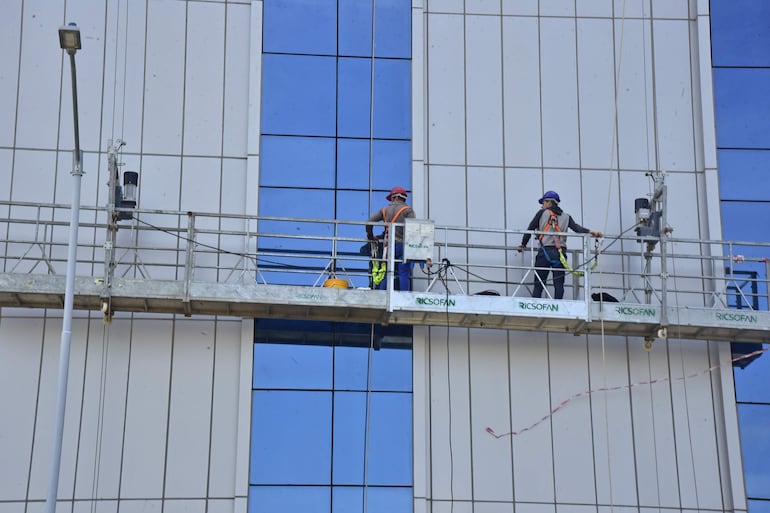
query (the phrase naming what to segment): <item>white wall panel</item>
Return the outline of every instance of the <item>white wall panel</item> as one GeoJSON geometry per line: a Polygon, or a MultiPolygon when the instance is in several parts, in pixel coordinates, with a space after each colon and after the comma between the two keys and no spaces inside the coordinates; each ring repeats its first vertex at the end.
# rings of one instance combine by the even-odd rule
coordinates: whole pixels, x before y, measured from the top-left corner
{"type": "Polygon", "coordinates": [[[504,105],[505,165],[510,166],[521,166],[536,167],[542,164],[541,149],[541,115],[539,45],[539,27],[537,18],[515,18],[505,17],[503,21],[503,63],[504,105]]]}
{"type": "Polygon", "coordinates": [[[173,498],[204,496],[207,486],[210,445],[211,405],[213,384],[213,364],[215,348],[216,322],[178,319],[175,324],[172,360],[172,369],[165,487],[165,496],[173,498]]]}
{"type": "Polygon", "coordinates": [[[165,511],[163,501],[150,499],[145,499],[141,500],[121,500],[119,506],[119,511],[122,513],[160,513],[161,511],[165,511]]]}
{"type": "Polygon", "coordinates": [[[250,57],[249,44],[252,29],[257,31],[257,27],[251,28],[249,21],[251,7],[247,5],[239,5],[230,3],[225,6],[226,20],[224,104],[223,146],[222,151],[224,155],[241,157],[246,155],[247,151],[248,121],[248,106],[252,103],[251,108],[256,108],[259,115],[260,102],[249,102],[250,92],[259,90],[259,84],[249,84],[249,61],[250,57]]]}
{"type": "MultiPolygon", "coordinates": [[[[137,153],[141,150],[144,113],[144,85],[147,78],[145,67],[145,51],[147,11],[147,2],[113,2],[112,19],[108,20],[108,58],[105,62],[105,76],[109,84],[105,89],[104,107],[105,115],[114,117],[111,122],[106,122],[104,129],[106,135],[101,148],[106,148],[108,138],[123,139],[126,143],[125,152],[137,153]]],[[[135,167],[126,169],[139,170],[135,167]]]]}
{"type": "MultiPolygon", "coordinates": [[[[635,223],[632,201],[630,205],[621,208],[619,197],[619,179],[617,171],[605,171],[583,170],[582,175],[583,200],[582,219],[582,225],[590,229],[597,229],[608,234],[618,234],[635,223]],[[622,224],[622,219],[627,219],[626,225],[622,224]]],[[[643,194],[647,190],[639,192],[643,194]]]]}
{"type": "Polygon", "coordinates": [[[80,502],[75,502],[72,506],[72,513],[117,513],[118,509],[118,501],[113,499],[111,500],[98,500],[93,502],[89,500],[80,502]]]}
{"type": "Polygon", "coordinates": [[[431,442],[432,466],[431,470],[433,499],[442,499],[469,500],[472,495],[472,474],[470,438],[471,434],[469,400],[470,402],[468,352],[468,329],[450,329],[447,342],[447,328],[430,328],[431,342],[430,348],[431,358],[431,442]]]}
{"type": "MultiPolygon", "coordinates": [[[[43,202],[52,203],[54,199],[54,193],[56,182],[56,153],[32,150],[28,151],[17,149],[15,153],[14,172],[14,177],[10,199],[17,202],[43,202]]],[[[67,169],[71,170],[71,166],[67,169]]],[[[67,202],[71,201],[71,197],[67,202]]]]}
{"type": "Polygon", "coordinates": [[[250,191],[245,187],[247,171],[246,166],[246,160],[242,159],[224,159],[222,162],[222,175],[221,179],[222,183],[221,187],[222,191],[222,202],[219,209],[221,213],[238,214],[253,214],[246,209],[247,201],[247,195],[256,191],[250,191]]]}
{"type": "MultiPolygon", "coordinates": [[[[412,389],[413,407],[413,497],[428,497],[431,480],[430,476],[431,462],[430,441],[431,403],[431,384],[429,343],[427,339],[429,330],[426,326],[416,326],[413,332],[413,347],[412,351],[413,381],[412,389]]],[[[420,504],[415,502],[415,513],[419,510],[418,506],[423,507],[423,511],[428,511],[425,503],[420,504]]]]}
{"type": "Polygon", "coordinates": [[[634,439],[638,480],[637,485],[640,506],[679,507],[679,484],[676,463],[676,450],[669,377],[669,363],[667,358],[665,341],[658,340],[650,352],[645,351],[640,338],[631,338],[629,348],[630,382],[634,386],[631,391],[634,439]]]}
{"type": "Polygon", "coordinates": [[[614,0],[614,4],[615,16],[619,18],[624,15],[627,18],[650,17],[650,0],[614,0]]]}
{"type": "Polygon", "coordinates": [[[543,175],[540,169],[516,169],[506,168],[505,173],[505,181],[506,227],[517,230],[525,230],[528,224],[540,206],[537,201],[543,195],[543,175]]]}
{"type": "Polygon", "coordinates": [[[542,119],[543,127],[543,165],[555,167],[578,167],[579,163],[577,102],[577,84],[575,26],[575,19],[551,18],[540,18],[542,119]]]}
{"type": "MultiPolygon", "coordinates": [[[[62,23],[63,9],[54,7],[47,0],[33,0],[24,3],[21,36],[21,53],[18,80],[18,96],[13,92],[12,100],[17,102],[16,146],[31,148],[55,148],[57,144],[57,115],[60,111],[60,93],[62,123],[66,122],[69,127],[60,135],[72,147],[72,99],[69,56],[60,49],[57,42],[57,30],[62,23]]],[[[13,120],[12,116],[3,120],[4,124],[13,120]]],[[[13,18],[17,23],[19,18],[13,18]]]]}
{"type": "MultiPolygon", "coordinates": [[[[591,407],[589,398],[585,396],[572,401],[564,408],[555,413],[552,418],[554,462],[556,498],[557,502],[578,503],[592,503],[596,502],[595,491],[595,469],[593,465],[591,417],[591,407]]],[[[551,404],[554,407],[576,394],[589,390],[586,338],[567,334],[549,334],[549,364],[551,404]]]]}
{"type": "Polygon", "coordinates": [[[516,506],[516,513],[555,513],[555,505],[553,504],[522,503],[521,504],[517,503],[516,506]]]}
{"type": "MultiPolygon", "coordinates": [[[[3,316],[0,320],[0,409],[5,419],[14,419],[14,422],[0,422],[0,465],[0,498],[21,500],[26,496],[27,478],[32,453],[33,431],[35,421],[41,354],[43,347],[43,335],[42,320],[32,319],[19,319],[3,316]]],[[[7,314],[10,309],[4,309],[2,313],[7,314]]]]}
{"type": "Polygon", "coordinates": [[[540,16],[544,17],[548,16],[569,17],[574,17],[575,13],[575,4],[574,0],[549,0],[540,2],[540,16]]]}
{"type": "Polygon", "coordinates": [[[189,4],[187,16],[187,33],[193,36],[187,38],[186,54],[190,57],[186,60],[184,102],[184,133],[183,146],[185,154],[202,155],[222,155],[223,118],[225,43],[225,5],[202,2],[189,4]]]}
{"type": "Polygon", "coordinates": [[[614,103],[615,91],[614,86],[613,29],[612,20],[577,20],[578,42],[578,61],[580,132],[580,159],[581,167],[611,168],[617,166],[616,138],[614,136],[615,112],[614,103]]]}
{"type": "Polygon", "coordinates": [[[162,497],[167,447],[167,430],[168,426],[173,330],[173,322],[157,320],[144,320],[134,323],[131,344],[131,351],[124,444],[124,455],[122,471],[121,498],[162,497]]]}
{"type": "Polygon", "coordinates": [[[118,497],[119,488],[125,415],[131,324],[128,319],[114,319],[110,326],[105,326],[100,316],[95,315],[91,321],[85,360],[84,385],[82,389],[82,414],[75,486],[75,498],[86,500],[96,497],[118,497]]]}
{"type": "Polygon", "coordinates": [[[553,454],[551,419],[540,422],[541,418],[548,414],[550,407],[547,335],[543,333],[510,332],[510,366],[511,418],[509,426],[490,426],[499,434],[510,432],[520,432],[528,427],[532,429],[512,437],[514,472],[514,492],[516,501],[554,503],[553,454]],[[533,473],[533,465],[539,470],[533,473]]]}
{"type": "MultiPolygon", "coordinates": [[[[475,501],[473,507],[474,513],[514,513],[514,504],[511,502],[489,502],[475,501]]],[[[518,511],[518,504],[517,509],[518,511]]]]}
{"type": "MultiPolygon", "coordinates": [[[[0,20],[0,44],[3,49],[2,64],[5,70],[18,69],[20,56],[21,36],[21,2],[14,2],[3,6],[4,13],[0,20]]],[[[19,76],[14,73],[3,73],[0,77],[0,120],[4,120],[0,124],[0,146],[8,147],[13,146],[16,126],[17,94],[19,83],[19,76]]]]}
{"type": "Polygon", "coordinates": [[[235,510],[235,501],[228,499],[208,499],[207,504],[207,509],[208,513],[237,513],[235,510]]]}
{"type": "Polygon", "coordinates": [[[703,341],[672,340],[670,344],[670,355],[673,380],[672,388],[677,439],[677,453],[683,506],[695,509],[704,508],[721,509],[723,502],[721,495],[716,427],[714,421],[714,399],[711,392],[711,373],[705,371],[715,364],[708,357],[707,343],[703,341]]]}
{"type": "MultiPolygon", "coordinates": [[[[148,5],[148,11],[144,95],[143,151],[149,153],[174,154],[180,153],[182,144],[182,125],[185,70],[186,8],[188,4],[176,2],[153,2],[148,5]]],[[[190,54],[189,59],[196,58],[190,54]]]]}
{"type": "Polygon", "coordinates": [[[508,1],[502,0],[502,9],[503,15],[530,16],[537,16],[539,9],[538,5],[540,0],[526,0],[508,1]]]}
{"type": "Polygon", "coordinates": [[[236,451],[238,439],[237,413],[238,411],[239,387],[243,378],[240,374],[241,336],[241,322],[251,321],[225,321],[219,320],[216,325],[216,348],[214,366],[213,406],[211,432],[211,457],[209,475],[209,494],[224,497],[233,492],[233,484],[236,479],[235,471],[236,451]]]}
{"type": "Polygon", "coordinates": [[[499,15],[501,12],[501,0],[465,0],[465,10],[466,14],[495,14],[499,15]]]}
{"type": "Polygon", "coordinates": [[[660,169],[671,170],[691,170],[695,167],[693,133],[693,114],[691,73],[696,70],[691,69],[689,38],[689,21],[655,21],[653,27],[655,42],[655,98],[657,110],[660,169]]]}
{"type": "Polygon", "coordinates": [[[510,440],[506,438],[496,439],[486,432],[487,427],[507,425],[510,420],[508,350],[507,331],[472,329],[469,331],[470,343],[470,385],[472,417],[471,442],[473,449],[473,468],[474,500],[505,501],[512,501],[513,497],[512,457],[510,440]]]}
{"type": "MultiPolygon", "coordinates": [[[[566,213],[570,214],[577,223],[582,224],[583,218],[583,203],[582,201],[583,189],[581,181],[581,172],[577,169],[545,169],[543,172],[543,191],[533,198],[535,205],[540,206],[537,201],[546,190],[554,190],[559,194],[561,199],[560,206],[566,213]]],[[[573,246],[578,239],[570,237],[567,242],[573,246]]],[[[535,211],[533,210],[530,217],[534,215],[535,211]]],[[[585,201],[590,201],[587,197],[585,201]]]]}
{"type": "MultiPolygon", "coordinates": [[[[182,161],[180,205],[180,211],[218,212],[222,201],[226,202],[229,200],[220,196],[221,168],[221,159],[202,157],[183,157],[182,161]]],[[[201,218],[195,224],[201,228],[213,228],[216,220],[211,218],[205,219],[201,218]]]]}
{"type": "Polygon", "coordinates": [[[463,17],[454,15],[430,14],[428,18],[427,38],[428,94],[428,116],[426,123],[428,130],[428,158],[432,164],[465,164],[465,93],[464,86],[465,80],[464,36],[463,17]]]}
{"type": "Polygon", "coordinates": [[[0,503],[0,513],[24,513],[26,508],[25,507],[25,503],[21,501],[16,502],[4,502],[0,503]]]}
{"type": "MultiPolygon", "coordinates": [[[[613,9],[612,0],[582,0],[576,3],[576,15],[579,17],[613,17],[613,9]]],[[[618,17],[621,13],[615,13],[618,17]]]]}
{"type": "Polygon", "coordinates": [[[653,16],[657,19],[664,18],[675,18],[684,19],[688,18],[689,14],[688,0],[651,0],[653,16]]]}
{"type": "Polygon", "coordinates": [[[615,21],[616,66],[619,70],[618,83],[618,135],[620,167],[627,169],[654,169],[655,165],[653,108],[651,80],[649,79],[651,67],[650,32],[650,21],[628,20],[615,21]],[[624,38],[621,52],[620,50],[620,37],[624,38]]]}
{"type": "Polygon", "coordinates": [[[597,391],[590,396],[592,418],[594,455],[598,501],[601,504],[633,504],[637,503],[632,423],[631,419],[626,342],[626,338],[606,336],[603,340],[599,337],[591,337],[588,346],[591,390],[597,391]],[[619,390],[605,391],[618,386],[619,390]]]}
{"type": "Polygon", "coordinates": [[[437,166],[429,166],[428,171],[428,179],[429,189],[427,217],[438,224],[462,226],[467,225],[466,186],[465,168],[461,167],[437,166]]]}
{"type": "Polygon", "coordinates": [[[501,166],[503,162],[503,124],[502,120],[503,106],[501,62],[501,21],[499,17],[485,16],[466,16],[466,99],[466,134],[468,149],[467,160],[470,165],[492,165],[501,166]]]}
{"type": "MultiPolygon", "coordinates": [[[[468,225],[473,227],[494,228],[502,229],[505,225],[505,190],[503,180],[503,170],[499,168],[469,168],[468,193],[468,204],[472,206],[468,211],[468,225]]],[[[496,249],[471,247],[468,252],[469,261],[474,265],[489,265],[485,269],[477,268],[473,273],[490,282],[475,283],[470,293],[474,293],[481,290],[494,289],[501,293],[505,293],[503,285],[506,280],[505,271],[500,267],[505,260],[505,235],[501,233],[483,233],[477,232],[469,234],[468,242],[473,245],[494,246],[496,249]]]]}
{"type": "Polygon", "coordinates": [[[430,13],[433,12],[462,14],[464,11],[464,0],[425,0],[426,11],[430,13]]]}

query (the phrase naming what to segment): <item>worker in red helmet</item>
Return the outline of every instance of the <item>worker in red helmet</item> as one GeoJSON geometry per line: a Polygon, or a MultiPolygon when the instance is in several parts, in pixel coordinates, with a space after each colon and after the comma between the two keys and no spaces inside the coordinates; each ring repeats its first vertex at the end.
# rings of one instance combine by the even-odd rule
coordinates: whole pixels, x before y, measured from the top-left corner
{"type": "MultiPolygon", "coordinates": [[[[536,275],[534,280],[533,297],[540,298],[550,271],[553,270],[554,299],[562,299],[564,294],[565,267],[569,267],[566,261],[566,236],[560,235],[570,229],[577,233],[589,233],[594,237],[602,237],[603,235],[600,231],[588,229],[576,223],[572,217],[564,212],[559,206],[560,198],[557,192],[549,190],[537,201],[543,206],[537,212],[526,229],[547,232],[538,236],[540,247],[535,258],[536,275]]],[[[528,233],[523,236],[520,246],[516,249],[521,253],[525,249],[532,235],[528,233]]]]}
{"type": "MultiPolygon", "coordinates": [[[[404,231],[403,223],[406,218],[414,218],[415,214],[412,208],[406,204],[407,192],[403,187],[395,186],[386,197],[390,204],[372,214],[367,221],[372,222],[401,223],[401,225],[396,225],[394,233],[395,250],[394,259],[403,260],[403,235],[404,231]]],[[[411,270],[412,264],[408,262],[396,262],[395,290],[411,290],[411,270]]],[[[372,225],[366,225],[367,238],[372,241],[378,240],[374,235],[372,225]]],[[[386,244],[384,253],[387,257],[388,227],[383,235],[386,244]]],[[[386,288],[386,280],[382,279],[376,287],[382,290],[386,288]]]]}

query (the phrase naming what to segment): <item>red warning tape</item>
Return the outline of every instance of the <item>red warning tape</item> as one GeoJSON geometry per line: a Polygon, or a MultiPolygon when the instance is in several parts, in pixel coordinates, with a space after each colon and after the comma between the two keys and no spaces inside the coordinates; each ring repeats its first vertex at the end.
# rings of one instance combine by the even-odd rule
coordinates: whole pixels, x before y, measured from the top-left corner
{"type": "MultiPolygon", "coordinates": [[[[551,409],[549,413],[530,425],[522,429],[501,434],[497,434],[492,427],[486,427],[486,432],[497,439],[515,436],[522,434],[535,428],[547,420],[570,403],[578,398],[599,392],[606,392],[630,389],[641,386],[651,385],[672,380],[668,376],[647,381],[643,381],[631,384],[587,390],[577,393],[559,403],[558,405],[551,409]]],[[[682,377],[678,377],[673,381],[682,381],[700,376],[711,372],[728,364],[719,364],[711,367],[699,372],[682,377]]],[[[757,356],[770,350],[769,346],[753,352],[736,358],[727,363],[731,364],[735,362],[757,356]]]]}

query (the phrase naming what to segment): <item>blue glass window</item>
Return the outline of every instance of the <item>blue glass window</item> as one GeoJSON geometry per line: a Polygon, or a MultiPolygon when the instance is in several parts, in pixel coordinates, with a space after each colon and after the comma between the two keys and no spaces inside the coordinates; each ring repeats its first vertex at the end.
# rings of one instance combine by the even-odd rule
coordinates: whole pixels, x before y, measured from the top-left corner
{"type": "Polygon", "coordinates": [[[369,149],[370,141],[367,139],[346,139],[340,138],[337,142],[338,146],[337,159],[337,165],[338,187],[350,189],[360,189],[368,191],[370,185],[369,168],[369,149]]]}
{"type": "Polygon", "coordinates": [[[261,161],[260,186],[304,187],[311,188],[333,188],[335,181],[335,139],[318,137],[274,136],[261,136],[261,161]]]}
{"type": "Polygon", "coordinates": [[[251,486],[249,492],[249,513],[330,513],[331,494],[328,487],[294,486],[251,486]]]}
{"type": "Polygon", "coordinates": [[[252,404],[251,461],[250,484],[329,484],[331,472],[331,392],[305,391],[254,391],[252,404]]]}
{"type": "MultiPolygon", "coordinates": [[[[412,386],[411,380],[412,370],[411,351],[396,349],[383,348],[373,352],[372,357],[371,390],[384,391],[410,391],[412,386]]],[[[367,347],[337,347],[335,351],[335,368],[345,372],[335,372],[335,390],[367,390],[367,373],[369,353],[367,347]]]]}
{"type": "Polygon", "coordinates": [[[364,510],[370,513],[391,513],[395,512],[406,513],[412,513],[412,493],[411,488],[403,487],[367,487],[365,495],[363,487],[343,487],[335,486],[332,493],[333,500],[332,513],[359,513],[364,510]]]}
{"type": "Polygon", "coordinates": [[[411,61],[403,60],[375,59],[374,108],[374,137],[379,138],[406,139],[411,138],[411,61]]]}
{"type": "Polygon", "coordinates": [[[364,475],[366,436],[366,412],[367,394],[363,392],[334,392],[334,431],[333,450],[334,466],[332,483],[337,484],[351,484],[360,485],[364,483],[364,475]]]}
{"type": "Polygon", "coordinates": [[[770,4],[765,0],[711,0],[710,6],[712,33],[712,58],[714,66],[770,66],[770,12],[770,4]]]}
{"type": "Polygon", "coordinates": [[[254,354],[253,389],[317,389],[332,390],[332,348],[328,346],[310,346],[279,344],[262,344],[254,345],[254,354]]]}
{"type": "MultiPolygon", "coordinates": [[[[721,201],[723,233],[728,235],[731,240],[754,242],[763,242],[770,241],[770,225],[763,223],[750,222],[754,219],[767,219],[770,214],[770,202],[751,202],[721,201]]],[[[759,248],[742,247],[744,256],[765,257],[764,251],[759,248]]]]}
{"type": "MultiPolygon", "coordinates": [[[[753,361],[744,369],[734,368],[734,374],[736,393],[736,399],[741,402],[758,403],[765,403],[770,405],[770,358],[765,354],[753,361]]],[[[766,407],[770,410],[770,406],[766,407]]]]}
{"type": "Polygon", "coordinates": [[[372,188],[389,191],[395,185],[400,185],[408,189],[411,182],[411,141],[375,140],[373,144],[374,155],[373,159],[372,188]]]}
{"type": "Polygon", "coordinates": [[[376,4],[375,37],[375,57],[411,58],[411,0],[377,0],[376,4]]]}
{"type": "Polygon", "coordinates": [[[770,500],[748,500],[748,513],[770,513],[770,500]]]}
{"type": "Polygon", "coordinates": [[[770,110],[770,97],[767,93],[770,88],[770,69],[724,69],[716,68],[714,72],[714,86],[715,110],[717,125],[717,145],[721,148],[770,148],[770,118],[767,114],[770,110]]]}
{"type": "Polygon", "coordinates": [[[263,52],[269,52],[323,55],[336,55],[337,28],[336,23],[337,16],[335,2],[320,2],[316,0],[265,0],[263,11],[264,20],[263,25],[263,52]]]}
{"type": "Polygon", "coordinates": [[[746,186],[750,184],[758,184],[767,182],[770,178],[770,151],[764,150],[718,150],[719,168],[720,194],[722,200],[757,201],[770,201],[770,196],[767,189],[760,187],[746,186]]]}
{"type": "Polygon", "coordinates": [[[740,432],[743,458],[745,483],[748,496],[755,498],[770,499],[770,475],[767,471],[767,463],[770,459],[770,439],[767,435],[767,427],[770,423],[770,407],[759,405],[739,404],[738,408],[740,432]]]}
{"type": "Polygon", "coordinates": [[[359,0],[338,0],[339,8],[339,54],[347,56],[372,56],[372,40],[371,36],[372,20],[372,3],[359,0]]]}
{"type": "Polygon", "coordinates": [[[359,137],[368,138],[370,134],[371,78],[371,59],[355,58],[339,58],[339,78],[338,135],[342,137],[359,137]]]}
{"type": "Polygon", "coordinates": [[[336,58],[298,55],[263,54],[262,70],[264,78],[262,82],[262,134],[317,136],[336,136],[336,58]]]}

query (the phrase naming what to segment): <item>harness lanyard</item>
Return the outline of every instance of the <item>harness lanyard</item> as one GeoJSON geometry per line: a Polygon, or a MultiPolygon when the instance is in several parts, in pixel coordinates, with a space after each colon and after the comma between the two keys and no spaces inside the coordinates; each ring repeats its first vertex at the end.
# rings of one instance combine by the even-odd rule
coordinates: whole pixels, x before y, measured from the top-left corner
{"type": "MultiPolygon", "coordinates": [[[[542,240],[546,234],[539,235],[539,240],[541,243],[541,249],[546,260],[553,266],[562,265],[564,269],[577,276],[583,276],[584,272],[580,271],[576,271],[571,267],[563,253],[560,240],[562,236],[558,235],[552,236],[554,239],[554,245],[558,252],[558,260],[552,259],[542,244],[542,240]]],[[[563,233],[558,223],[558,217],[552,210],[548,210],[550,217],[544,231],[554,231],[558,233],[563,233]]],[[[596,256],[591,270],[595,269],[598,264],[598,239],[595,243],[595,250],[596,256]]]]}

